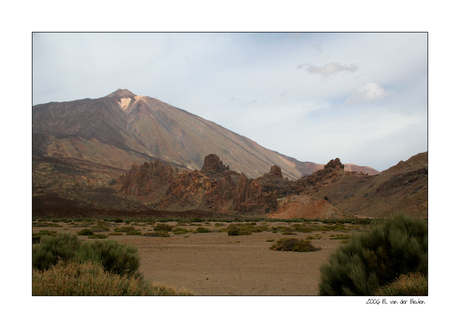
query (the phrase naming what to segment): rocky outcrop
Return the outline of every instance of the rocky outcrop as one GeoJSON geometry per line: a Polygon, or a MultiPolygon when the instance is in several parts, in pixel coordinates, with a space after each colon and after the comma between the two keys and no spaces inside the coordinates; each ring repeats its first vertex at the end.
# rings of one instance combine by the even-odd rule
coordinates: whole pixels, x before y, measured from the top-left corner
{"type": "MultiPolygon", "coordinates": [[[[269,213],[277,208],[277,194],[275,190],[265,191],[262,181],[247,178],[245,174],[240,174],[230,170],[228,166],[225,166],[217,155],[212,154],[205,157],[203,168],[199,171],[187,172],[180,172],[173,170],[169,164],[158,160],[153,163],[145,163],[141,166],[135,165],[124,175],[118,181],[120,194],[136,196],[140,199],[156,208],[168,210],[184,210],[195,209],[210,210],[222,213],[228,213],[234,211],[244,213],[269,213]]],[[[271,170],[266,178],[282,176],[280,168],[271,170]]]]}
{"type": "Polygon", "coordinates": [[[282,171],[280,167],[276,165],[273,165],[271,168],[269,173],[265,174],[264,173],[264,177],[275,178],[283,178],[282,171]]]}
{"type": "Polygon", "coordinates": [[[216,176],[222,177],[225,172],[230,170],[229,165],[225,166],[220,159],[216,154],[209,154],[211,155],[207,155],[204,159],[204,163],[202,167],[201,172],[208,176],[209,176],[218,177],[216,176]]]}
{"type": "MultiPolygon", "coordinates": [[[[335,158],[337,159],[331,160],[327,163],[323,169],[319,170],[308,176],[305,176],[299,180],[299,184],[303,186],[317,189],[322,185],[326,183],[331,183],[335,181],[345,174],[344,166],[341,162],[339,158],[335,158]]],[[[346,172],[351,174],[351,172],[346,172]]]]}
{"type": "Polygon", "coordinates": [[[173,170],[169,163],[165,163],[157,159],[155,162],[146,162],[142,165],[133,164],[130,170],[124,175],[119,178],[120,187],[119,189],[119,193],[126,195],[145,196],[150,195],[164,186],[173,182],[177,175],[177,171],[173,170]]]}

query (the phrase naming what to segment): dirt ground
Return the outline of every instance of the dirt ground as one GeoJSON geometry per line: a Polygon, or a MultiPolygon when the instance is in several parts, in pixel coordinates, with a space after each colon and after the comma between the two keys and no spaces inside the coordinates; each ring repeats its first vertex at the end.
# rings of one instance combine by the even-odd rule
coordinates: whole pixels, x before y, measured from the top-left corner
{"type": "MultiPolygon", "coordinates": [[[[141,260],[140,270],[146,279],[178,288],[184,288],[196,295],[221,295],[225,296],[236,295],[290,295],[319,295],[320,266],[327,261],[330,254],[341,245],[343,241],[330,239],[331,235],[346,234],[350,232],[332,231],[316,231],[308,233],[295,232],[295,235],[287,236],[279,232],[263,231],[249,235],[231,236],[219,230],[226,226],[215,227],[215,221],[202,226],[212,231],[208,233],[189,233],[176,235],[170,232],[170,237],[150,237],[137,235],[110,235],[108,239],[114,239],[124,243],[137,245],[141,260]],[[313,252],[285,252],[268,249],[274,242],[269,240],[291,237],[303,239],[318,234],[322,235],[322,239],[312,239],[312,245],[321,247],[321,250],[313,252]]],[[[33,226],[33,233],[41,230],[77,232],[85,228],[84,224],[73,225],[68,223],[58,222],[61,227],[41,227],[33,226]]],[[[133,225],[144,234],[153,230],[152,225],[133,225]]],[[[287,226],[291,223],[277,222],[269,222],[269,226],[287,226]]],[[[125,225],[111,223],[110,231],[101,232],[107,234],[116,227],[125,225]]],[[[180,228],[195,230],[198,226],[189,224],[180,228]]],[[[80,236],[81,240],[88,240],[88,237],[80,236]]],[[[170,222],[169,225],[175,226],[177,222],[170,222]]],[[[87,224],[88,229],[95,225],[87,224]]]]}

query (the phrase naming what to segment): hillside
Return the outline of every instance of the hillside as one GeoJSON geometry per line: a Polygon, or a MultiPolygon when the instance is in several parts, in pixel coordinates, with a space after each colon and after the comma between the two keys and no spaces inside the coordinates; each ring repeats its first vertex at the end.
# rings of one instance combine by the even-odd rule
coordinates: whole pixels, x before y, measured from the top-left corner
{"type": "Polygon", "coordinates": [[[325,185],[310,195],[315,199],[322,199],[327,198],[329,203],[344,212],[359,216],[374,217],[388,216],[397,212],[403,212],[411,216],[426,218],[428,217],[428,153],[424,152],[413,156],[405,161],[401,161],[396,165],[374,176],[369,176],[351,173],[347,174],[342,174],[335,182],[325,185]]]}

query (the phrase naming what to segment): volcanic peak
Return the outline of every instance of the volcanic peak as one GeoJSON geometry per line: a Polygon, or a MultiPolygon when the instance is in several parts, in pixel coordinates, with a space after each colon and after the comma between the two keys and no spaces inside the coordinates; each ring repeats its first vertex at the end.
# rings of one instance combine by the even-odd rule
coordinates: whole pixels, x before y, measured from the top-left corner
{"type": "Polygon", "coordinates": [[[114,92],[106,96],[106,97],[113,98],[123,98],[132,97],[136,97],[136,95],[127,89],[119,89],[114,92]]]}

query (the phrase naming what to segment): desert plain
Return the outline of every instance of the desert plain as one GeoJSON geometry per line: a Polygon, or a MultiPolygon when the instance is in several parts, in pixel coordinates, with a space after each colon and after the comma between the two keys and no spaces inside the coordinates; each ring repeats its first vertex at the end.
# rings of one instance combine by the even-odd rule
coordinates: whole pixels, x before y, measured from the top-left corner
{"type": "MultiPolygon", "coordinates": [[[[136,245],[140,256],[140,271],[145,278],[153,282],[168,285],[178,289],[185,289],[198,296],[266,296],[271,295],[282,296],[319,295],[320,266],[328,261],[330,254],[342,245],[352,233],[366,229],[364,225],[323,221],[301,222],[284,221],[276,222],[223,222],[208,220],[201,222],[161,222],[172,227],[186,229],[187,233],[177,234],[170,231],[168,237],[151,237],[143,235],[154,232],[154,227],[160,223],[136,221],[132,222],[114,222],[99,220],[40,220],[33,221],[32,228],[34,234],[44,230],[59,232],[70,232],[75,234],[84,229],[92,229],[97,232],[99,227],[105,227],[103,231],[94,233],[108,235],[108,239],[116,240],[122,243],[136,245]],[[310,239],[312,245],[321,249],[317,251],[303,252],[277,251],[269,249],[280,238],[310,239]],[[247,235],[230,236],[225,229],[231,224],[251,224],[260,231],[247,235]],[[129,226],[138,231],[140,235],[113,234],[114,229],[129,226]],[[196,233],[199,227],[206,228],[210,232],[196,233]],[[300,230],[313,230],[309,232],[295,231],[300,230]]],[[[88,241],[90,237],[79,235],[81,241],[88,241]]]]}

